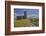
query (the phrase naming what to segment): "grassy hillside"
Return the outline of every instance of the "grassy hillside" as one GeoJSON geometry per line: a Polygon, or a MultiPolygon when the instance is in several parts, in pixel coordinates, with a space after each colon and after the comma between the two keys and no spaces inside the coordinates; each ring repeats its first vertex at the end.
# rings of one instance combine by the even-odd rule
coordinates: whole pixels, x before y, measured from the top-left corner
{"type": "Polygon", "coordinates": [[[18,27],[21,26],[19,27],[24,26],[30,23],[31,22],[27,19],[23,19],[21,20],[14,20],[14,27],[18,27]]]}
{"type": "Polygon", "coordinates": [[[22,27],[27,26],[27,27],[32,25],[33,23],[33,26],[38,26],[39,24],[39,20],[37,19],[32,19],[34,18],[30,19],[24,19],[18,20],[14,20],[14,27],[22,27]]]}

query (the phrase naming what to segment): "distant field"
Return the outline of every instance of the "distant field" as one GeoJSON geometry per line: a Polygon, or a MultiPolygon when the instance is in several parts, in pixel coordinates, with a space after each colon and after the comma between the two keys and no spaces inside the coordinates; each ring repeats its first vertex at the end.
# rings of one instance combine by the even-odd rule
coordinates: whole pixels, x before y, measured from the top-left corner
{"type": "Polygon", "coordinates": [[[20,20],[14,20],[14,27],[22,27],[27,26],[28,27],[29,23],[31,26],[33,24],[34,26],[38,26],[39,22],[38,19],[22,19],[20,20]],[[31,23],[32,23],[32,24],[31,24],[31,23]]]}

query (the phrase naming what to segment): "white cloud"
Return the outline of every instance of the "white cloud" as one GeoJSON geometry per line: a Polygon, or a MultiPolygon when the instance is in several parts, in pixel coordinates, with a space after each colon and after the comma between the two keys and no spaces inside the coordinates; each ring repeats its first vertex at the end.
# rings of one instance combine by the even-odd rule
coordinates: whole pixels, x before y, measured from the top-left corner
{"type": "Polygon", "coordinates": [[[39,16],[39,15],[32,14],[34,15],[27,15],[27,18],[31,17],[36,18],[40,17],[39,16]]]}

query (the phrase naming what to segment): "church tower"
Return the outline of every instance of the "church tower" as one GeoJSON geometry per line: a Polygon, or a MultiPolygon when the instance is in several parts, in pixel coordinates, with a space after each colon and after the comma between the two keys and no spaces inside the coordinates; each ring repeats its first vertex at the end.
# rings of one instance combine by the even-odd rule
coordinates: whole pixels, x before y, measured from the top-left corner
{"type": "Polygon", "coordinates": [[[27,17],[27,13],[28,12],[24,11],[24,19],[28,18],[27,17]]]}

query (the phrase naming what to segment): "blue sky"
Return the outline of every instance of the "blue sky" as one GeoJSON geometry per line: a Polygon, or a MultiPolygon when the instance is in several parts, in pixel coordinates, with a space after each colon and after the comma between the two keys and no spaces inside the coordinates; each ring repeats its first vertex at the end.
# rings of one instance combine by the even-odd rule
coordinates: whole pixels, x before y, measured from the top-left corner
{"type": "Polygon", "coordinates": [[[27,13],[27,17],[34,16],[38,17],[39,15],[39,9],[24,9],[18,8],[14,8],[14,12],[16,16],[23,16],[24,15],[24,11],[28,12],[27,13]]]}

